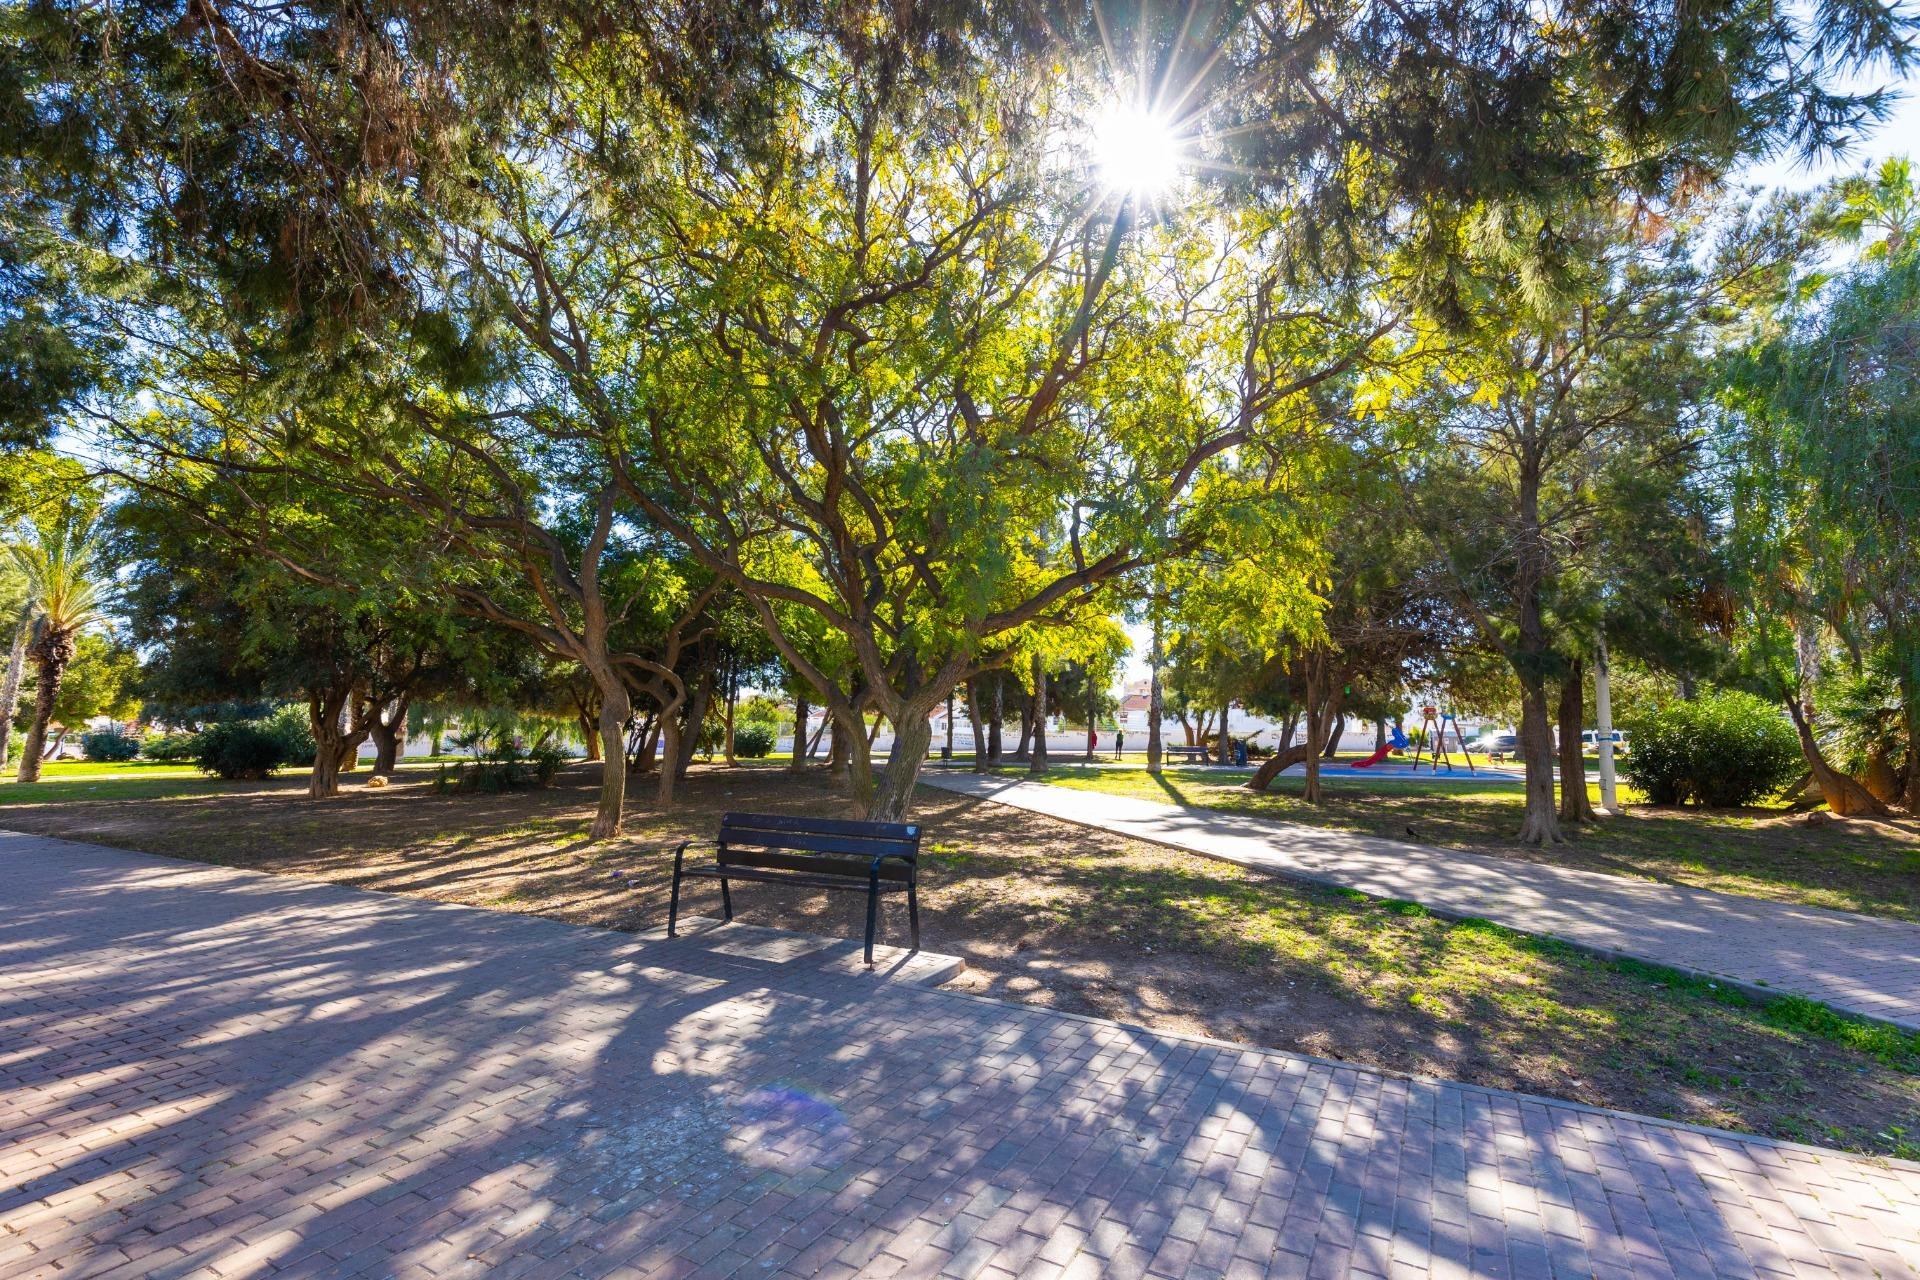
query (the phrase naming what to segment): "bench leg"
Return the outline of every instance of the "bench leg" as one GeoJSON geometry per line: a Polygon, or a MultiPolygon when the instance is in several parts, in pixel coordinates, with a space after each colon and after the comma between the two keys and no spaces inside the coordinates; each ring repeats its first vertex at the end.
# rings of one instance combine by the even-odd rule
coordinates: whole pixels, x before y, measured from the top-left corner
{"type": "Polygon", "coordinates": [[[917,953],[920,948],[920,936],[917,901],[917,883],[910,881],[908,888],[908,899],[910,923],[910,940],[911,950],[917,953]]]}
{"type": "Polygon", "coordinates": [[[877,913],[877,905],[879,897],[877,874],[870,883],[865,939],[865,963],[870,969],[874,963],[874,947],[877,913]]]}
{"type": "Polygon", "coordinates": [[[733,911],[728,880],[723,877],[720,882],[722,892],[724,921],[729,922],[733,919],[733,911]]]}
{"type": "Polygon", "coordinates": [[[670,939],[677,936],[677,920],[678,902],[682,881],[682,873],[680,859],[676,857],[670,900],[668,935],[670,939]]]}

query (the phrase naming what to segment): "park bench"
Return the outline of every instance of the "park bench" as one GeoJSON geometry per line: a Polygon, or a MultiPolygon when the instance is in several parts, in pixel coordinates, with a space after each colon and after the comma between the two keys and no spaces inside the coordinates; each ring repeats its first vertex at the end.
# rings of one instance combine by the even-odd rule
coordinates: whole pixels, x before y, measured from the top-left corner
{"type": "Polygon", "coordinates": [[[1180,759],[1187,763],[1210,763],[1214,758],[1218,748],[1202,746],[1167,746],[1162,749],[1168,757],[1180,759]]]}
{"type": "Polygon", "coordinates": [[[758,881],[832,890],[866,890],[865,963],[872,967],[878,903],[882,892],[906,892],[912,950],[920,949],[916,883],[921,829],[918,825],[840,820],[748,813],[726,813],[714,844],[715,863],[686,866],[685,854],[695,841],[683,841],[675,850],[668,934],[676,937],[679,896],[683,877],[719,879],[725,920],[733,920],[730,881],[758,881]]]}

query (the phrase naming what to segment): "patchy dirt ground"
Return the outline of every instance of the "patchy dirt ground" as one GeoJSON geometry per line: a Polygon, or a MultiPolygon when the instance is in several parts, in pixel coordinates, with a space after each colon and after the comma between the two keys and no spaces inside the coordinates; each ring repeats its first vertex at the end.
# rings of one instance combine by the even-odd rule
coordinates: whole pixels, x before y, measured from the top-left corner
{"type": "MultiPolygon", "coordinates": [[[[1488,925],[1442,921],[1416,908],[1289,884],[1250,871],[938,791],[922,790],[916,814],[928,830],[923,899],[924,945],[968,959],[959,989],[1136,1023],[1860,1150],[1920,1156],[1920,1038],[1837,1020],[1791,1003],[1764,1008],[1667,972],[1602,961],[1488,925]]],[[[379,790],[349,779],[344,796],[316,806],[294,781],[228,785],[191,779],[59,784],[0,798],[0,826],[615,928],[641,929],[665,922],[671,842],[710,834],[725,809],[844,814],[847,805],[817,771],[797,778],[776,767],[695,768],[674,814],[633,813],[625,840],[592,846],[582,839],[593,808],[596,769],[576,765],[551,790],[495,796],[440,796],[418,770],[379,790]],[[628,892],[609,874],[617,868],[640,882],[628,892]]],[[[864,899],[753,884],[736,889],[737,916],[751,923],[857,937],[864,899]]],[[[905,943],[903,904],[883,904],[883,938],[905,943]]],[[[718,915],[717,887],[696,882],[688,909],[718,915]]]]}
{"type": "Polygon", "coordinates": [[[1517,843],[1524,794],[1517,783],[1501,780],[1332,777],[1327,781],[1322,805],[1305,804],[1298,774],[1283,775],[1266,794],[1244,789],[1250,771],[1176,768],[1161,773],[1070,764],[1056,766],[1044,780],[1053,785],[1257,815],[1605,873],[1806,905],[1920,921],[1920,824],[1911,819],[1836,819],[1825,812],[1795,813],[1778,807],[1725,810],[1631,805],[1624,814],[1567,831],[1567,842],[1542,849],[1517,843]]]}

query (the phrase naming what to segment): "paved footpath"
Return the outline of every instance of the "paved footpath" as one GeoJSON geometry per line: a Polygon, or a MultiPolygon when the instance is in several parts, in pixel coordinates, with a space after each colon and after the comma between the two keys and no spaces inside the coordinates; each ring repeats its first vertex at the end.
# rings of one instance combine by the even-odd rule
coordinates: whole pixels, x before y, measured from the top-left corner
{"type": "Polygon", "coordinates": [[[992,776],[928,769],[921,780],[937,787],[1298,878],[1353,888],[1376,896],[1414,901],[1449,914],[1484,918],[1528,933],[1553,936],[1589,948],[1726,979],[1738,985],[1800,995],[1909,1028],[1920,1029],[1920,925],[1384,839],[1288,822],[992,776]]]}
{"type": "Polygon", "coordinates": [[[1912,1276],[1920,1265],[1920,1170],[1454,1084],[1421,1081],[851,975],[837,967],[694,938],[672,942],[23,836],[0,835],[0,1277],[697,1276],[1463,1276],[1912,1276]]]}

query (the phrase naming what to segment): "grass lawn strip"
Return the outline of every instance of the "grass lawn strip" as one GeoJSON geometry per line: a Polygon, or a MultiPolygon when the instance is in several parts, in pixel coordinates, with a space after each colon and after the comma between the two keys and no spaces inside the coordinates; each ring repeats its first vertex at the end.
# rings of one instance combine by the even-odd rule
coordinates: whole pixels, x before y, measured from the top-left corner
{"type": "MultiPolygon", "coordinates": [[[[1444,920],[1417,906],[1283,881],[1263,873],[928,788],[915,811],[929,832],[923,908],[926,946],[967,958],[959,989],[1150,1026],[1863,1152],[1920,1157],[1920,1038],[1791,998],[1758,1003],[1730,988],[1631,961],[1608,960],[1481,921],[1444,920]]],[[[710,834],[727,808],[843,815],[846,804],[818,771],[793,779],[779,764],[730,769],[696,767],[673,814],[633,813],[625,841],[590,846],[582,838],[593,811],[595,768],[575,765],[548,791],[492,796],[432,795],[429,770],[410,770],[387,789],[357,787],[321,806],[304,800],[300,779],[225,785],[192,778],[103,778],[0,789],[0,826],[628,930],[664,921],[671,841],[710,834]],[[634,893],[614,888],[615,869],[639,881],[634,893]]],[[[831,935],[858,936],[862,906],[854,897],[752,884],[735,895],[743,921],[831,935]]],[[[700,885],[687,909],[717,914],[717,892],[700,885]]],[[[884,941],[903,942],[904,921],[883,910],[884,941]]]]}

